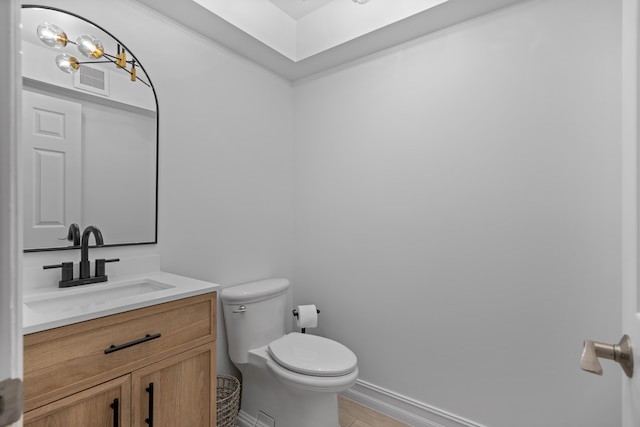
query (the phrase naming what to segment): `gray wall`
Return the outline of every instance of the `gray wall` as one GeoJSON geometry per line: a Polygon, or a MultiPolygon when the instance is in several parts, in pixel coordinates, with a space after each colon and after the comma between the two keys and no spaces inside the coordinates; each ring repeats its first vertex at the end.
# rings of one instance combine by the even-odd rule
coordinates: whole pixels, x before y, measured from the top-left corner
{"type": "Polygon", "coordinates": [[[584,426],[620,425],[620,370],[607,365],[605,377],[585,374],[578,368],[583,338],[616,342],[620,335],[620,2],[607,0],[537,0],[523,3],[448,29],[300,83],[295,86],[295,229],[294,278],[296,303],[316,302],[322,309],[319,333],[346,343],[359,356],[360,380],[491,427],[584,426]]]}
{"type": "MultiPolygon", "coordinates": [[[[123,40],[143,63],[157,89],[160,108],[160,228],[158,249],[164,270],[228,285],[273,276],[293,277],[296,303],[316,302],[322,308],[320,333],[345,343],[357,353],[363,381],[492,427],[577,426],[620,425],[620,376],[616,373],[599,377],[582,373],[577,366],[583,338],[614,342],[620,336],[620,280],[620,134],[620,3],[612,0],[535,0],[476,19],[291,86],[286,82],[130,0],[113,0],[107,8],[82,0],[42,0],[95,20],[123,40]],[[175,60],[175,52],[190,61],[175,60]]],[[[229,372],[222,319],[219,315],[219,371],[229,372]]]]}
{"type": "MultiPolygon", "coordinates": [[[[260,68],[173,26],[162,26],[161,45],[167,45],[167,52],[182,52],[191,64],[167,63],[167,53],[145,56],[145,64],[158,91],[161,121],[160,136],[160,162],[159,247],[163,270],[214,282],[224,286],[273,277],[292,277],[293,122],[292,103],[293,91],[289,83],[260,68]]],[[[223,319],[221,308],[218,317],[218,372],[234,370],[227,358],[223,319]]]]}

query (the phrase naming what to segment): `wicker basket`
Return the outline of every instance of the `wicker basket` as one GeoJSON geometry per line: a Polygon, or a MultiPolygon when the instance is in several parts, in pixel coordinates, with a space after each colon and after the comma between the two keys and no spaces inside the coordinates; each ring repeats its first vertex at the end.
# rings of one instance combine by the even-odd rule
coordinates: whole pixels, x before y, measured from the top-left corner
{"type": "Polygon", "coordinates": [[[239,380],[232,376],[218,375],[217,378],[217,391],[216,395],[217,414],[216,418],[217,422],[216,427],[237,427],[237,417],[239,409],[240,397],[240,384],[239,380]]]}

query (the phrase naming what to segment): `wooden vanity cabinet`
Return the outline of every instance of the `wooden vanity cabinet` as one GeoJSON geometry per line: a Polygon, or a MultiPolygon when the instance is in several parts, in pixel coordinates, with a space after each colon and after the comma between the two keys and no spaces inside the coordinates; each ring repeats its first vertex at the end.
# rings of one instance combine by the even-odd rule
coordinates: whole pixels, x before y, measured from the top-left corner
{"type": "Polygon", "coordinates": [[[127,427],[131,426],[127,416],[130,412],[131,390],[129,376],[124,376],[54,402],[26,413],[24,427],[103,426],[112,426],[127,427]]]}
{"type": "Polygon", "coordinates": [[[212,405],[215,406],[215,388],[211,391],[211,372],[212,360],[215,356],[215,349],[204,346],[162,361],[136,371],[132,375],[133,414],[132,421],[133,427],[147,427],[146,419],[153,418],[153,426],[215,426],[215,414],[211,413],[212,405]],[[153,409],[149,408],[153,398],[153,409]]]}
{"type": "Polygon", "coordinates": [[[214,292],[32,334],[25,335],[24,364],[25,403],[24,427],[84,427],[88,426],[109,427],[208,427],[215,426],[216,400],[216,293],[214,292]]]}

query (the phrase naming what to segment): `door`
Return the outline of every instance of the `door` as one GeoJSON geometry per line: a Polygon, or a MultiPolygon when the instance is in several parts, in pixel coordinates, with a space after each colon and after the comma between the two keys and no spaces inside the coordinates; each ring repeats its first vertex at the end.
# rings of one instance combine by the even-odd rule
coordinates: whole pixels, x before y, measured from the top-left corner
{"type": "Polygon", "coordinates": [[[638,206],[640,186],[639,166],[638,168],[640,135],[638,131],[640,110],[639,106],[640,70],[638,66],[639,54],[640,0],[623,0],[622,56],[623,54],[622,75],[623,104],[622,109],[622,213],[622,321],[623,333],[630,337],[634,352],[635,372],[631,378],[623,374],[622,395],[623,427],[640,427],[640,293],[640,277],[638,273],[639,264],[639,238],[640,211],[638,206]]]}
{"type": "Polygon", "coordinates": [[[25,90],[23,94],[22,121],[22,131],[24,207],[24,248],[46,248],[60,246],[67,246],[66,239],[68,227],[73,223],[81,223],[81,187],[82,177],[81,132],[81,104],[25,90]]]}
{"type": "MultiPolygon", "coordinates": [[[[624,373],[622,377],[622,427],[640,427],[640,255],[640,95],[640,0],[622,0],[622,74],[621,78],[622,98],[621,136],[622,156],[621,168],[622,176],[622,293],[621,309],[623,337],[618,344],[608,344],[586,341],[581,361],[581,368],[602,375],[602,368],[599,362],[600,358],[612,359],[618,362],[624,373]]],[[[612,366],[607,366],[608,375],[619,375],[612,366]]]]}
{"type": "Polygon", "coordinates": [[[215,343],[210,343],[141,369],[132,373],[132,396],[133,404],[132,427],[174,427],[215,426],[216,397],[215,366],[215,343]]]}
{"type": "Polygon", "coordinates": [[[131,390],[130,383],[130,376],[126,375],[99,385],[25,413],[24,427],[75,426],[130,427],[130,394],[131,390]]]}
{"type": "Polygon", "coordinates": [[[20,286],[21,262],[21,227],[18,184],[19,170],[19,148],[17,143],[19,134],[19,96],[21,85],[21,79],[19,67],[19,33],[18,28],[20,3],[15,1],[0,1],[0,55],[3,59],[3,64],[0,68],[0,394],[4,403],[4,408],[0,408],[0,426],[9,425],[20,426],[19,422],[15,424],[22,412],[21,393],[20,389],[12,384],[19,384],[22,373],[22,330],[20,286]]]}

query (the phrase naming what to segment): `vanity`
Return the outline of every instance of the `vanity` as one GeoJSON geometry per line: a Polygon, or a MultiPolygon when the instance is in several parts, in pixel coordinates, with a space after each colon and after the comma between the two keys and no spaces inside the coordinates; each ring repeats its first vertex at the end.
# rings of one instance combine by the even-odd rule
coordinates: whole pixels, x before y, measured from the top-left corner
{"type": "Polygon", "coordinates": [[[146,258],[132,253],[131,249],[157,244],[158,144],[158,102],[152,80],[136,56],[108,30],[73,13],[48,6],[23,5],[21,16],[23,91],[22,95],[23,199],[24,250],[29,253],[23,258],[24,422],[25,427],[210,427],[216,425],[216,323],[217,285],[160,271],[157,252],[146,258]],[[89,247],[104,247],[99,253],[89,258],[89,247]]]}
{"type": "Polygon", "coordinates": [[[24,375],[25,400],[24,427],[65,426],[112,426],[116,427],[171,426],[215,426],[216,410],[216,318],[217,286],[209,283],[161,272],[155,272],[133,277],[127,277],[103,284],[85,286],[80,289],[59,289],[25,296],[24,375]]]}

